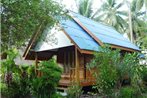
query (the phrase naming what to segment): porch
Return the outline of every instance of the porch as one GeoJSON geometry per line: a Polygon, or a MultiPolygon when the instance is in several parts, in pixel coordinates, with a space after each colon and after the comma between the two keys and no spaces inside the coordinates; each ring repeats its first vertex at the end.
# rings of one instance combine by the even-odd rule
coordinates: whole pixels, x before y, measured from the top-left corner
{"type": "Polygon", "coordinates": [[[75,80],[77,79],[76,74],[76,68],[70,68],[70,69],[69,73],[63,73],[61,76],[61,78],[59,82],[59,86],[62,87],[67,87],[72,85],[73,83],[77,82],[81,85],[79,86],[87,86],[94,85],[95,84],[95,80],[93,76],[92,77],[92,72],[94,72],[94,70],[92,71],[85,68],[81,68],[77,69],[79,70],[79,81],[75,80]]]}

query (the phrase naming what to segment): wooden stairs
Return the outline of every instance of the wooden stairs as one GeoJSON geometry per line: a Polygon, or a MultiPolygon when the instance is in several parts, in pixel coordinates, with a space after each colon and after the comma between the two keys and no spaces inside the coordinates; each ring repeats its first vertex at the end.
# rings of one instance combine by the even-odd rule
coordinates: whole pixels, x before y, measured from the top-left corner
{"type": "Polygon", "coordinates": [[[70,75],[68,74],[63,74],[62,73],[61,78],[59,82],[59,86],[58,84],[57,90],[63,92],[67,92],[68,87],[72,85],[71,84],[70,75]]]}

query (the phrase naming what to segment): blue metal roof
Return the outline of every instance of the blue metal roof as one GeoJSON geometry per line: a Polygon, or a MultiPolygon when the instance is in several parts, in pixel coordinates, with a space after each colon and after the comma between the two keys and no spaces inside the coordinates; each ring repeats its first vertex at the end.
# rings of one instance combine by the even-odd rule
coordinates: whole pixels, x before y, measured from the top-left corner
{"type": "Polygon", "coordinates": [[[97,51],[98,51],[99,44],[86,33],[74,20],[64,20],[60,21],[61,25],[64,29],[65,31],[70,37],[78,46],[80,49],[88,50],[97,51]]]}
{"type": "Polygon", "coordinates": [[[111,44],[124,47],[133,49],[138,50],[140,50],[137,46],[133,44],[127,39],[122,36],[124,35],[122,35],[113,28],[113,27],[102,24],[94,21],[90,19],[80,15],[76,13],[73,13],[72,11],[72,15],[79,20],[82,24],[83,25],[89,30],[99,39],[104,43],[111,44]]]}
{"type": "MultiPolygon", "coordinates": [[[[110,44],[115,45],[132,49],[137,50],[141,50],[138,47],[133,44],[127,39],[122,36],[124,35],[122,35],[118,32],[112,27],[96,22],[90,19],[80,15],[76,13],[70,12],[73,16],[81,22],[83,26],[84,26],[92,33],[102,42],[108,44],[110,44]]],[[[64,20],[60,21],[61,25],[66,32],[74,42],[78,45],[80,49],[91,50],[98,51],[98,47],[101,46],[89,35],[87,33],[81,26],[72,19],[66,19],[68,20],[64,20]]]]}

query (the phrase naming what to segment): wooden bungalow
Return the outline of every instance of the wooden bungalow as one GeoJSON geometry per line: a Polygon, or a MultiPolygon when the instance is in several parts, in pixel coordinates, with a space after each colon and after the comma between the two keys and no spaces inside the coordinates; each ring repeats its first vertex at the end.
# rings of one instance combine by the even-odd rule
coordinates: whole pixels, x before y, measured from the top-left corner
{"type": "Polygon", "coordinates": [[[70,19],[66,19],[60,20],[60,23],[51,29],[49,29],[45,30],[42,34],[43,38],[43,40],[37,41],[36,40],[38,36],[38,32],[34,34],[28,45],[25,52],[23,56],[26,60],[35,60],[36,62],[36,68],[37,66],[38,61],[43,60],[48,60],[52,58],[54,56],[56,56],[57,63],[64,68],[64,72],[59,83],[59,85],[64,86],[70,86],[73,81],[80,83],[80,85],[85,86],[93,85],[94,81],[95,81],[91,74],[92,74],[92,70],[90,73],[90,71],[86,69],[86,64],[92,59],[94,50],[95,51],[99,51],[99,47],[103,46],[105,43],[110,45],[112,48],[116,49],[116,48],[120,49],[124,52],[131,52],[140,51],[140,49],[125,38],[112,27],[96,22],[90,19],[73,12],[68,13],[70,14],[72,18],[70,19]]]}

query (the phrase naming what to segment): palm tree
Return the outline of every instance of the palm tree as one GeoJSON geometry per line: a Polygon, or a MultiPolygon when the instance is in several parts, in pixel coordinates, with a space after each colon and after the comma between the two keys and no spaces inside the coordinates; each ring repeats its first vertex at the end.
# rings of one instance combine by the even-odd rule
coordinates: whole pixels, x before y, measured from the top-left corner
{"type": "Polygon", "coordinates": [[[100,15],[99,13],[96,17],[94,17],[96,21],[100,21],[105,22],[105,23],[114,27],[120,32],[124,32],[125,30],[126,25],[127,25],[126,21],[122,18],[122,15],[126,15],[126,12],[120,11],[119,12],[119,8],[121,8],[123,4],[124,3],[120,3],[118,4],[117,5],[116,0],[108,0],[104,1],[100,9],[100,13],[99,11],[100,15]]]}
{"type": "MultiPolygon", "coordinates": [[[[143,1],[146,1],[144,0],[133,0],[132,3],[131,2],[129,6],[130,6],[129,10],[130,8],[130,17],[128,18],[131,18],[131,21],[128,22],[129,25],[131,25],[132,32],[132,36],[133,42],[135,41],[139,41],[140,39],[141,38],[145,36],[146,35],[145,32],[147,33],[147,24],[144,22],[147,21],[144,17],[145,17],[146,13],[146,10],[142,11],[142,8],[144,5],[143,1]],[[143,2],[140,2],[141,1],[143,2]]],[[[128,29],[127,27],[126,29],[128,29]]]]}
{"type": "Polygon", "coordinates": [[[80,14],[86,17],[91,18],[93,14],[92,5],[93,0],[75,0],[77,7],[79,15],[80,14]]]}

